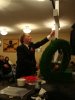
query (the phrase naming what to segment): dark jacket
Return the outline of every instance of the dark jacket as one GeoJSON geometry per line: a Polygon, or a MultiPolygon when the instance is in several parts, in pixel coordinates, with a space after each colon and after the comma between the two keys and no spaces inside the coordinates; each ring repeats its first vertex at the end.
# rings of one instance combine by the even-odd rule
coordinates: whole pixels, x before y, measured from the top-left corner
{"type": "Polygon", "coordinates": [[[9,74],[12,70],[11,66],[8,61],[5,61],[3,65],[2,71],[4,76],[5,75],[9,74]],[[9,68],[4,67],[5,63],[8,67],[9,68]]]}
{"type": "Polygon", "coordinates": [[[17,61],[16,74],[16,78],[23,77],[21,76],[26,76],[35,74],[36,70],[36,66],[35,53],[35,49],[41,46],[47,42],[50,41],[46,38],[44,39],[43,40],[38,42],[34,44],[33,42],[31,43],[30,44],[28,49],[24,44],[21,44],[21,45],[17,47],[17,61]]]}

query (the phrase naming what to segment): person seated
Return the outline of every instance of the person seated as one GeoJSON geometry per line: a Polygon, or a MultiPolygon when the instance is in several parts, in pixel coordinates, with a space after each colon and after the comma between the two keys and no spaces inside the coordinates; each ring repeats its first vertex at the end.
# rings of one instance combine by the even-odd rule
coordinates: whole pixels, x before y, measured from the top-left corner
{"type": "Polygon", "coordinates": [[[2,74],[3,76],[2,70],[4,63],[4,56],[2,55],[0,55],[0,79],[2,79],[2,74]]]}
{"type": "Polygon", "coordinates": [[[9,78],[12,76],[12,68],[10,64],[9,63],[9,57],[6,56],[4,62],[2,69],[3,77],[6,78],[6,77],[9,78]]]}

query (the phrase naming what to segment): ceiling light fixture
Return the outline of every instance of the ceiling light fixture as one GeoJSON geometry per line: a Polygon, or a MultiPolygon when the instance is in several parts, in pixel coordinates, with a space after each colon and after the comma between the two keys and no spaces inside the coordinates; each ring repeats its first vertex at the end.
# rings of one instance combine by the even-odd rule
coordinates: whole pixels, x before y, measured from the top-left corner
{"type": "Polygon", "coordinates": [[[25,28],[23,30],[24,33],[29,34],[31,32],[31,28],[30,30],[29,26],[25,26],[25,28]]]}
{"type": "Polygon", "coordinates": [[[5,27],[0,27],[0,34],[3,35],[7,35],[8,33],[8,29],[5,27]]]}
{"type": "Polygon", "coordinates": [[[7,35],[8,33],[6,30],[2,30],[0,31],[1,35],[7,35]]]}

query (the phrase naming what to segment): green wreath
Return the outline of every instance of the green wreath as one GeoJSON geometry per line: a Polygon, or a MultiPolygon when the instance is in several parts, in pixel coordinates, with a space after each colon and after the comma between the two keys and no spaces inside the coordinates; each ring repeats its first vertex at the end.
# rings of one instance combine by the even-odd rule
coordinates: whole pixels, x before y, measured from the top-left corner
{"type": "Polygon", "coordinates": [[[71,56],[69,55],[71,54],[70,51],[70,46],[68,41],[61,39],[56,39],[52,41],[47,47],[44,51],[41,57],[40,62],[40,71],[41,75],[45,78],[44,79],[48,80],[50,75],[51,75],[52,72],[64,72],[68,66],[70,59],[71,56]],[[57,62],[53,63],[52,60],[56,51],[60,52],[59,53],[62,57],[61,61],[60,62],[60,63],[57,62]],[[58,65],[59,66],[58,69],[54,70],[54,67],[58,65]]]}

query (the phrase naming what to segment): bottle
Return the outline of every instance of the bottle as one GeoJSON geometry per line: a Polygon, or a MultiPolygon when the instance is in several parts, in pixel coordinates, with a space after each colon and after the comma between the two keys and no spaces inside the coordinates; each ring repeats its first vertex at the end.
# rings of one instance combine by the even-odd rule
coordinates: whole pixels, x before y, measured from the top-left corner
{"type": "Polygon", "coordinates": [[[39,92],[41,88],[41,81],[39,80],[37,80],[35,84],[35,92],[38,93],[39,93],[39,92]]]}

